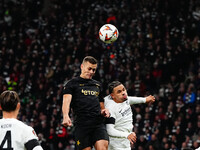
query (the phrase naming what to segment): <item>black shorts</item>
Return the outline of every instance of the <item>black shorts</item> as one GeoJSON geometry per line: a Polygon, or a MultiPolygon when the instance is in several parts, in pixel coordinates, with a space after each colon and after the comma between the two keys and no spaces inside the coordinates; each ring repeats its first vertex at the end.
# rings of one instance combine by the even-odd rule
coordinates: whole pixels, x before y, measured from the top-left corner
{"type": "Polygon", "coordinates": [[[109,139],[106,129],[105,125],[103,124],[100,125],[91,127],[82,127],[78,126],[78,128],[76,125],[75,130],[74,134],[75,133],[76,150],[81,150],[87,147],[91,147],[97,142],[95,141],[102,140],[106,140],[108,141],[109,139]]]}

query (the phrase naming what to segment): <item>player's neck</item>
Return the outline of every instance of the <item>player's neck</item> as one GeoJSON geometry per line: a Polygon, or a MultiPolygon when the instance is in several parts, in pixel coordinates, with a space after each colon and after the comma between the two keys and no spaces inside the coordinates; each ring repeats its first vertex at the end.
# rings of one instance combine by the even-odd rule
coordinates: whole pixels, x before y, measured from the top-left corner
{"type": "Polygon", "coordinates": [[[117,103],[122,103],[122,101],[119,101],[115,99],[112,99],[117,103]]]}
{"type": "Polygon", "coordinates": [[[3,118],[7,119],[11,118],[15,118],[16,120],[18,113],[15,111],[11,112],[7,112],[3,111],[3,118]]]}
{"type": "Polygon", "coordinates": [[[86,78],[81,74],[80,73],[80,77],[84,79],[86,78]]]}
{"type": "Polygon", "coordinates": [[[87,79],[85,80],[93,79],[91,78],[87,78],[85,75],[81,74],[80,73],[80,77],[83,79],[87,79]]]}

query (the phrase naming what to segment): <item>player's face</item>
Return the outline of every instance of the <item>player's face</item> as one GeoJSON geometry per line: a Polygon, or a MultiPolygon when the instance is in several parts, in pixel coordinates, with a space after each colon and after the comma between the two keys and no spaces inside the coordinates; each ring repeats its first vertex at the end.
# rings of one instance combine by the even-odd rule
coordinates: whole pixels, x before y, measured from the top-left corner
{"type": "Polygon", "coordinates": [[[119,103],[123,102],[127,100],[127,92],[124,86],[122,84],[114,88],[112,93],[111,94],[111,95],[113,99],[114,100],[119,103]]]}
{"type": "Polygon", "coordinates": [[[93,77],[95,73],[97,68],[97,64],[92,64],[88,62],[84,62],[81,66],[81,75],[80,76],[85,79],[92,79],[92,77],[93,77]]]}

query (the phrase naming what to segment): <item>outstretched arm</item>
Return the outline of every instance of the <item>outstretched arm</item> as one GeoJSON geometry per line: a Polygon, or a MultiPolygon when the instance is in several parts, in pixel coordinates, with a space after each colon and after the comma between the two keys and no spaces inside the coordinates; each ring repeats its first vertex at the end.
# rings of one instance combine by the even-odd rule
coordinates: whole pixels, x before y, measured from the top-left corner
{"type": "Polygon", "coordinates": [[[155,102],[155,97],[151,95],[150,95],[146,97],[146,103],[150,103],[151,105],[151,103],[155,102]]]}
{"type": "Polygon", "coordinates": [[[144,103],[153,103],[155,101],[155,97],[151,95],[150,95],[146,97],[138,97],[128,96],[128,98],[130,105],[144,103]]]}
{"type": "Polygon", "coordinates": [[[72,126],[72,124],[71,120],[69,116],[70,105],[72,97],[72,95],[70,94],[64,94],[63,97],[62,111],[63,113],[63,123],[62,121],[63,126],[67,126],[65,127],[69,126],[72,126]]]}
{"type": "Polygon", "coordinates": [[[144,97],[138,97],[128,96],[128,98],[130,105],[144,103],[146,103],[146,98],[144,97]]]}

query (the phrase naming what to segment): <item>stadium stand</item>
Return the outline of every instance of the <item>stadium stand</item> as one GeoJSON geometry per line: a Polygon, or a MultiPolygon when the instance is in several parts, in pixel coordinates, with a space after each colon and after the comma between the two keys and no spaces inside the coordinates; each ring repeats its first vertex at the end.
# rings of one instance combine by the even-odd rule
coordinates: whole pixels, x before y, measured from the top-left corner
{"type": "Polygon", "coordinates": [[[148,106],[144,104],[133,106],[134,114],[134,129],[138,137],[137,142],[132,149],[145,150],[173,150],[194,149],[200,146],[200,36],[200,1],[196,0],[191,1],[187,0],[163,0],[159,1],[155,0],[144,1],[128,0],[123,1],[119,0],[113,1],[109,0],[105,1],[81,0],[72,1],[68,0],[32,0],[26,1],[8,0],[0,3],[0,93],[8,89],[16,91],[20,95],[22,106],[19,117],[19,119],[33,127],[36,131],[44,149],[53,150],[74,150],[73,132],[73,128],[64,128],[61,124],[62,115],[61,111],[62,97],[62,88],[64,83],[73,77],[78,75],[80,71],[80,62],[84,56],[89,55],[93,56],[99,60],[99,66],[95,79],[102,81],[104,95],[108,94],[107,87],[108,83],[114,80],[118,80],[126,85],[129,95],[144,96],[151,94],[156,97],[156,102],[148,106]],[[119,31],[119,39],[112,45],[106,45],[98,39],[98,30],[104,23],[110,23],[115,25],[119,31]]]}

